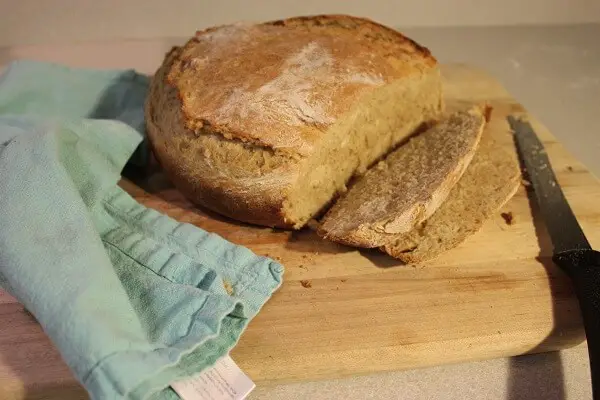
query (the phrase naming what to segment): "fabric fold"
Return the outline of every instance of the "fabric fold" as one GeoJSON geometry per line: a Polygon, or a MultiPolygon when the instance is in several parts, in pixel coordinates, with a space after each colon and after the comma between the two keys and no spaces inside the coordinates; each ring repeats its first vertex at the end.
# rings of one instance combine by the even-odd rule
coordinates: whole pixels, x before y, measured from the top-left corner
{"type": "Polygon", "coordinates": [[[229,352],[251,320],[281,283],[283,268],[280,264],[190,224],[181,223],[140,204],[117,185],[121,171],[136,150],[144,149],[143,122],[143,103],[149,79],[132,71],[99,71],[76,69],[45,63],[20,61],[12,64],[0,79],[0,284],[21,302],[36,317],[71,369],[93,398],[167,399],[178,397],[169,387],[169,383],[198,373],[229,352]]]}

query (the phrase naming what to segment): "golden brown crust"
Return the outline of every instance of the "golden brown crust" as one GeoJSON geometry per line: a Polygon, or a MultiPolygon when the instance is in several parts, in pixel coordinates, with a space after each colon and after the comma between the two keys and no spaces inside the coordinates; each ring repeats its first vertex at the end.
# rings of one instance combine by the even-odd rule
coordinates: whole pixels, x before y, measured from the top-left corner
{"type": "MultiPolygon", "coordinates": [[[[218,135],[205,132],[197,134],[187,129],[180,122],[183,118],[177,92],[174,88],[153,83],[146,100],[145,115],[147,132],[153,152],[175,186],[189,199],[196,204],[203,205],[211,210],[238,220],[255,224],[291,228],[293,224],[285,222],[281,213],[284,197],[281,189],[289,185],[295,176],[290,171],[294,166],[293,160],[284,160],[288,163],[261,177],[261,171],[246,171],[247,175],[242,175],[237,171],[232,171],[228,174],[219,174],[217,170],[229,168],[225,161],[215,157],[206,157],[198,152],[203,149],[214,153],[221,148],[227,152],[247,150],[241,142],[224,140],[218,135]]],[[[152,80],[162,82],[173,58],[177,56],[177,51],[170,51],[165,61],[152,80]]],[[[269,152],[258,147],[255,152],[269,152]]]]}
{"type": "Polygon", "coordinates": [[[178,89],[186,127],[194,131],[207,127],[229,139],[233,138],[286,152],[308,155],[327,127],[352,106],[357,97],[379,86],[435,66],[436,61],[427,50],[395,31],[365,19],[339,16],[300,17],[254,25],[231,25],[212,28],[199,32],[183,46],[168,72],[168,83],[178,89]]]}
{"type": "Polygon", "coordinates": [[[379,33],[392,41],[405,42],[421,53],[426,60],[433,66],[438,62],[426,47],[422,46],[413,40],[407,37],[400,32],[378,23],[367,18],[350,16],[341,14],[332,14],[328,15],[320,15],[295,17],[264,23],[268,25],[283,26],[289,25],[320,26],[338,26],[344,29],[353,30],[360,26],[367,27],[372,30],[371,34],[375,35],[379,33]]]}

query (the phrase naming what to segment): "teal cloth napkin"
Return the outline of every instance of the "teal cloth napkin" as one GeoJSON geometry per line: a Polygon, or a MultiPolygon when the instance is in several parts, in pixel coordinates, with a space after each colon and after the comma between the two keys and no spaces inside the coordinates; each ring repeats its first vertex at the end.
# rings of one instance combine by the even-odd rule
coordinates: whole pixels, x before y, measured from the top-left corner
{"type": "Polygon", "coordinates": [[[235,345],[246,326],[281,283],[283,269],[281,265],[192,225],[180,223],[138,203],[117,185],[122,168],[143,140],[143,103],[150,79],[131,71],[103,71],[72,69],[57,65],[27,61],[18,61],[11,64],[0,79],[0,285],[18,299],[37,319],[77,378],[95,399],[159,399],[178,398],[169,386],[171,382],[194,375],[212,364],[235,345]]]}

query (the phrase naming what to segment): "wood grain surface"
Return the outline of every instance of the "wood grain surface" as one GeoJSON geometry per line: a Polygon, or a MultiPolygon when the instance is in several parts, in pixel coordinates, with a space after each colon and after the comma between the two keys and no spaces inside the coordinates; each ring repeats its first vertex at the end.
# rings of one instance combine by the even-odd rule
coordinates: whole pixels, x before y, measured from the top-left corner
{"type": "MultiPolygon", "coordinates": [[[[322,240],[309,230],[291,232],[244,225],[193,206],[178,193],[160,172],[137,185],[125,179],[120,184],[142,203],[178,219],[219,234],[231,241],[278,260],[286,267],[284,284],[251,324],[231,356],[257,384],[312,380],[510,356],[569,347],[584,341],[578,306],[568,279],[551,262],[551,242],[524,185],[516,196],[475,235],[459,247],[430,262],[408,266],[376,251],[359,250],[322,240]],[[513,214],[512,224],[507,223],[501,212],[513,214]]],[[[87,397],[37,323],[12,297],[0,293],[0,398],[61,399],[87,397]]],[[[510,113],[526,113],[498,82],[481,71],[465,65],[446,65],[443,69],[448,106],[453,107],[486,100],[495,108],[487,130],[504,146],[515,148],[505,118],[510,113]]],[[[573,159],[542,125],[529,116],[546,148],[559,182],[592,245],[600,246],[600,184],[580,163],[573,159]]]]}

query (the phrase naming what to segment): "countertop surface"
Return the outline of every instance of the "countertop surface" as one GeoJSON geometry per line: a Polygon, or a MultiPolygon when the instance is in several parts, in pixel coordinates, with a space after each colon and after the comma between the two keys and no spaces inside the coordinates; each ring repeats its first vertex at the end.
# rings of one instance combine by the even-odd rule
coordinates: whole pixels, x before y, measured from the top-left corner
{"type": "MultiPolygon", "coordinates": [[[[467,28],[423,28],[404,30],[406,34],[429,48],[441,62],[464,62],[484,68],[501,81],[506,88],[559,139],[572,154],[586,165],[595,176],[600,176],[600,120],[596,117],[600,112],[600,45],[596,42],[600,34],[600,24],[570,26],[467,28]]],[[[436,399],[591,399],[587,348],[582,345],[562,352],[437,367],[418,370],[371,375],[337,380],[292,384],[270,387],[258,387],[249,398],[255,399],[330,399],[334,398],[357,399],[436,399]]],[[[0,66],[14,59],[25,58],[58,62],[76,66],[107,68],[131,67],[143,72],[152,73],[171,46],[182,43],[183,37],[146,40],[121,40],[106,42],[0,48],[0,66]]]]}

